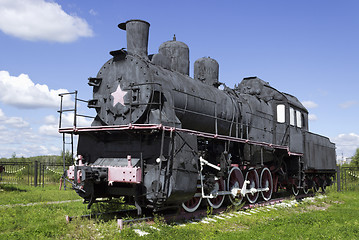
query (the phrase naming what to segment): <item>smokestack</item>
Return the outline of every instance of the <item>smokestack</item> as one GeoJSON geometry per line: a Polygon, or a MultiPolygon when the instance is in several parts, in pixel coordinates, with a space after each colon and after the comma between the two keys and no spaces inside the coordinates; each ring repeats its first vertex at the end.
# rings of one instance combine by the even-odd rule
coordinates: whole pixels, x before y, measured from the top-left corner
{"type": "Polygon", "coordinates": [[[126,30],[127,46],[127,51],[131,54],[135,54],[147,59],[148,57],[148,46],[149,28],[150,24],[147,22],[142,20],[134,19],[135,20],[130,20],[124,23],[119,23],[118,27],[123,30],[126,30]]]}

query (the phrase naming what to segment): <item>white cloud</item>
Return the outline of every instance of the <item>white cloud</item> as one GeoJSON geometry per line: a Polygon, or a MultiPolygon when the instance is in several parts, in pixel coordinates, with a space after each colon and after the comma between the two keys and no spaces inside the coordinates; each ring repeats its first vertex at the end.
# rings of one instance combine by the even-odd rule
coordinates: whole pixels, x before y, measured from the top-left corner
{"type": "MultiPolygon", "coordinates": [[[[74,114],[72,113],[68,113],[63,115],[62,124],[63,122],[63,127],[67,127],[71,126],[72,128],[74,121],[74,114]]],[[[91,126],[92,120],[93,119],[82,117],[77,117],[76,121],[77,123],[77,127],[86,127],[91,126]]]]}
{"type": "Polygon", "coordinates": [[[1,108],[0,111],[0,120],[4,119],[5,118],[5,114],[3,112],[1,108]]]}
{"type": "Polygon", "coordinates": [[[98,14],[95,10],[91,9],[90,9],[89,13],[94,16],[98,15],[98,14]]]}
{"type": "Polygon", "coordinates": [[[308,114],[308,119],[311,121],[316,121],[318,119],[316,115],[314,114],[308,114]]]}
{"type": "Polygon", "coordinates": [[[0,111],[0,157],[8,156],[7,157],[11,156],[14,151],[14,148],[18,147],[18,151],[23,148],[17,146],[19,142],[25,141],[29,141],[29,142],[33,140],[33,136],[29,132],[31,131],[30,124],[26,121],[19,117],[10,117],[5,114],[1,108],[0,111]]]}
{"type": "Polygon", "coordinates": [[[79,17],[70,15],[65,12],[60,5],[52,1],[38,0],[0,0],[0,28],[4,33],[21,39],[35,41],[42,40],[54,42],[72,42],[76,40],[80,37],[89,37],[93,36],[93,31],[85,20],[79,17]]]}
{"type": "MultiPolygon", "coordinates": [[[[45,117],[45,124],[39,127],[39,133],[44,135],[57,137],[61,136],[58,131],[59,124],[58,126],[59,119],[52,115],[50,115],[45,117]]],[[[73,127],[74,121],[74,114],[72,113],[64,113],[62,116],[62,126],[60,127],[73,127]]],[[[81,117],[77,117],[77,127],[86,127],[91,126],[92,120],[87,118],[81,117]]]]}
{"type": "MultiPolygon", "coordinates": [[[[24,74],[20,74],[19,76],[10,76],[9,72],[5,71],[0,71],[0,88],[2,92],[0,96],[0,102],[21,108],[53,108],[58,109],[60,104],[60,98],[57,94],[67,92],[69,91],[65,89],[60,89],[56,90],[52,89],[49,89],[47,85],[36,84],[30,79],[28,75],[24,74]]],[[[72,107],[73,103],[71,100],[69,95],[64,97],[64,107],[72,107]]]]}
{"type": "Polygon", "coordinates": [[[312,101],[303,101],[302,103],[304,106],[305,107],[309,109],[318,107],[318,104],[312,101]]]}
{"type": "Polygon", "coordinates": [[[349,101],[339,104],[340,107],[344,109],[347,109],[351,107],[359,104],[359,102],[357,101],[349,101]]]}
{"type": "MultiPolygon", "coordinates": [[[[62,142],[61,134],[57,133],[57,124],[55,122],[57,119],[53,116],[49,115],[44,118],[44,121],[48,123],[53,123],[52,128],[46,130],[56,132],[56,137],[54,137],[49,134],[43,134],[40,130],[34,130],[29,122],[24,121],[21,117],[7,116],[1,108],[0,111],[0,157],[9,157],[15,152],[18,157],[22,156],[27,157],[31,156],[60,154],[60,150],[62,142]]],[[[42,129],[43,132],[47,129],[42,129]]]]}
{"type": "Polygon", "coordinates": [[[359,148],[359,135],[355,133],[351,133],[347,134],[340,134],[337,136],[331,139],[336,145],[337,149],[336,151],[337,153],[338,159],[347,158],[352,157],[355,153],[356,149],[359,148]]]}
{"type": "MultiPolygon", "coordinates": [[[[304,106],[305,107],[308,109],[314,108],[318,107],[318,104],[312,101],[303,101],[302,103],[304,106]]],[[[308,114],[308,120],[312,121],[316,121],[318,119],[316,115],[314,114],[308,114]]]]}
{"type": "Polygon", "coordinates": [[[58,125],[54,124],[50,125],[43,125],[39,127],[39,133],[43,135],[52,136],[58,137],[61,136],[59,132],[58,131],[58,125]]]}
{"type": "Polygon", "coordinates": [[[20,117],[7,117],[2,110],[1,108],[0,110],[0,121],[1,127],[0,129],[5,130],[7,126],[8,127],[23,128],[29,127],[29,123],[25,121],[20,117]]]}
{"type": "MultiPolygon", "coordinates": [[[[43,125],[39,126],[39,118],[32,123],[25,122],[21,117],[13,116],[7,116],[5,109],[4,110],[0,109],[0,157],[10,157],[15,152],[18,157],[22,156],[26,157],[44,155],[58,155],[61,153],[62,145],[62,134],[58,133],[58,121],[59,115],[46,115],[41,118],[43,125]]],[[[64,127],[72,127],[74,117],[73,113],[67,112],[63,114],[63,119],[64,127]]],[[[93,119],[82,118],[84,117],[77,117],[78,126],[90,126],[93,119]]],[[[77,137],[74,135],[74,149],[76,149],[77,143],[77,137]]],[[[68,133],[66,137],[66,143],[71,143],[68,133]]],[[[44,110],[33,110],[34,114],[41,112],[44,110]]],[[[66,149],[70,149],[70,145],[66,145],[66,149]]]]}
{"type": "Polygon", "coordinates": [[[45,123],[48,124],[54,124],[58,123],[58,121],[56,117],[52,115],[49,115],[45,117],[45,123]]]}
{"type": "Polygon", "coordinates": [[[4,121],[4,123],[12,126],[16,128],[22,128],[29,127],[29,123],[25,121],[20,117],[12,117],[8,118],[8,119],[4,121]]]}
{"type": "Polygon", "coordinates": [[[23,144],[21,149],[12,148],[11,147],[9,153],[11,150],[13,154],[15,152],[17,157],[21,157],[22,156],[26,157],[31,156],[50,155],[60,155],[61,152],[61,148],[55,146],[47,145],[43,145],[39,144],[37,145],[23,144]]]}

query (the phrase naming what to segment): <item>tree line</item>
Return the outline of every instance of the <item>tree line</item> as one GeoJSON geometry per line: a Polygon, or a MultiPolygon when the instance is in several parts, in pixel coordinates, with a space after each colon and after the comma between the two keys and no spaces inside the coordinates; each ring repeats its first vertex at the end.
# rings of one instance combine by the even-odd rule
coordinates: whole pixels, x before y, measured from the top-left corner
{"type": "Polygon", "coordinates": [[[62,151],[60,155],[48,155],[44,156],[26,157],[17,157],[15,152],[14,152],[10,158],[0,158],[0,163],[3,162],[15,162],[13,163],[22,162],[33,162],[37,161],[41,163],[46,163],[63,164],[63,157],[65,154],[65,164],[68,165],[72,165],[73,163],[73,159],[70,151],[66,151],[65,153],[63,152],[62,151]]]}
{"type": "Polygon", "coordinates": [[[352,158],[352,159],[349,165],[352,167],[359,167],[359,147],[358,149],[357,147],[356,152],[352,158]]]}

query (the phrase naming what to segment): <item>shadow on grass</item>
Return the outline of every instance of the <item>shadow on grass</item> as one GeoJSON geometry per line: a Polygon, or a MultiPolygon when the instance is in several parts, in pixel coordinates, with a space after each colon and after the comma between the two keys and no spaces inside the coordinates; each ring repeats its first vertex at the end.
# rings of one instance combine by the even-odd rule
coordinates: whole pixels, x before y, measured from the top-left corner
{"type": "Polygon", "coordinates": [[[117,198],[113,199],[101,202],[95,202],[92,206],[89,214],[84,215],[80,216],[75,216],[71,217],[70,222],[73,218],[84,219],[91,219],[93,220],[107,222],[117,218],[122,218],[129,219],[138,217],[136,208],[134,206],[126,204],[123,198],[117,198]]]}
{"type": "Polygon", "coordinates": [[[3,191],[10,192],[14,191],[21,192],[27,192],[27,190],[21,189],[17,187],[9,185],[0,185],[0,190],[3,191]]]}

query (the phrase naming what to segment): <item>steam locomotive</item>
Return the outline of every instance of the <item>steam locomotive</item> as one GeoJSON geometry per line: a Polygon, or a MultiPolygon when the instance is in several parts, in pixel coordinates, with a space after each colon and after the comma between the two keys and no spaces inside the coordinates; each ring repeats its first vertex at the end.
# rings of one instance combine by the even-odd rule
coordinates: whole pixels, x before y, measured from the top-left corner
{"type": "Polygon", "coordinates": [[[238,206],[245,199],[253,204],[260,199],[267,201],[280,189],[291,190],[295,196],[301,191],[307,192],[312,188],[317,191],[331,185],[336,171],[336,160],[335,145],[326,137],[309,132],[308,127],[308,111],[297,98],[289,94],[280,92],[258,77],[248,77],[232,89],[219,82],[218,76],[219,66],[216,60],[206,57],[198,59],[194,64],[194,78],[189,77],[189,49],[186,44],[175,39],[162,43],[157,54],[148,55],[148,47],[149,23],[142,20],[130,20],[117,26],[126,32],[127,48],[109,52],[113,57],[103,65],[96,77],[90,78],[88,84],[93,87],[93,99],[88,101],[88,107],[96,110],[96,115],[90,127],[59,128],[60,134],[78,134],[77,159],[67,172],[67,178],[72,182],[73,187],[89,206],[100,198],[114,198],[123,197],[127,203],[135,205],[140,213],[144,207],[159,210],[182,206],[187,212],[193,212],[202,204],[206,203],[213,208],[220,208],[225,202],[238,206]]]}

